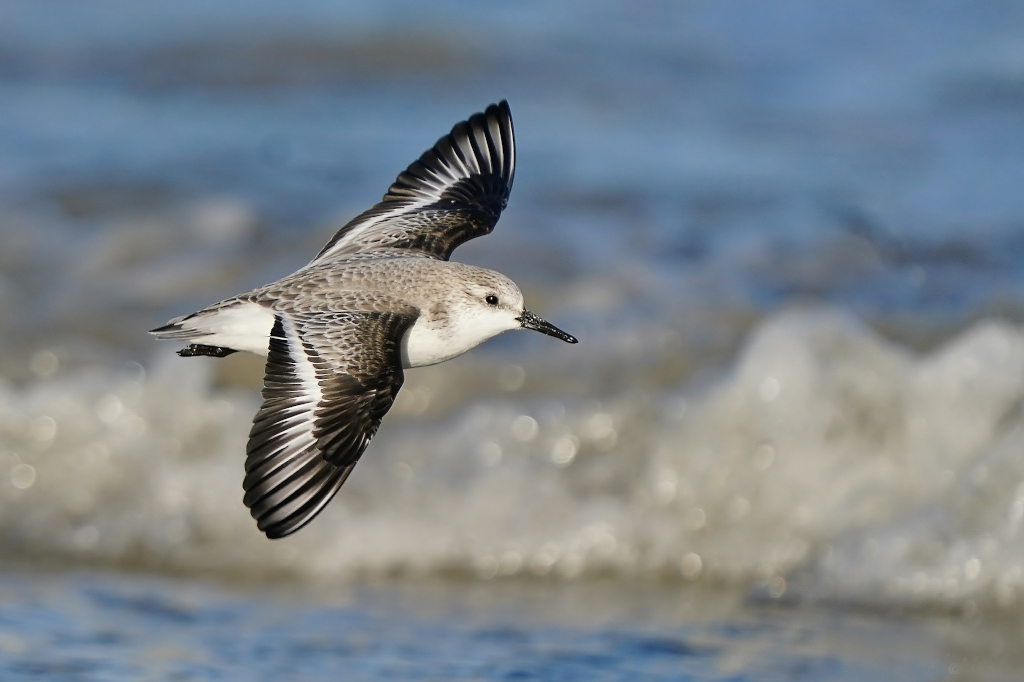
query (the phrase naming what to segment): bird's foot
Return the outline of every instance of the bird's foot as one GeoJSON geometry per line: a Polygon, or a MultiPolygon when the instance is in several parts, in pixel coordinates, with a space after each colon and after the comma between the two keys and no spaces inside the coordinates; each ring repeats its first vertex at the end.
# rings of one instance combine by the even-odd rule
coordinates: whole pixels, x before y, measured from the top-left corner
{"type": "Polygon", "coordinates": [[[177,352],[179,356],[184,357],[208,356],[213,357],[224,357],[233,353],[237,352],[235,349],[201,344],[190,344],[177,352]]]}

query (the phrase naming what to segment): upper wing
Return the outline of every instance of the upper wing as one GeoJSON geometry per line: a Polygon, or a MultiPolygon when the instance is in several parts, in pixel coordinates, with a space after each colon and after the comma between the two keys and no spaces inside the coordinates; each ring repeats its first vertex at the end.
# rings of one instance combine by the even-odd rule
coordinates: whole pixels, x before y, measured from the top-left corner
{"type": "Polygon", "coordinates": [[[402,337],[414,320],[414,315],[374,312],[341,312],[309,319],[278,313],[271,335],[263,393],[264,403],[255,417],[247,448],[244,502],[260,528],[272,540],[293,533],[315,517],[344,483],[391,405],[403,381],[399,346],[402,337]]]}
{"type": "Polygon", "coordinates": [[[459,123],[399,176],[378,204],[355,218],[339,230],[311,263],[316,263],[334,257],[374,248],[400,248],[418,250],[446,261],[456,247],[468,240],[491,232],[507,202],[514,178],[515,162],[514,136],[510,110],[505,100],[459,123]]]}

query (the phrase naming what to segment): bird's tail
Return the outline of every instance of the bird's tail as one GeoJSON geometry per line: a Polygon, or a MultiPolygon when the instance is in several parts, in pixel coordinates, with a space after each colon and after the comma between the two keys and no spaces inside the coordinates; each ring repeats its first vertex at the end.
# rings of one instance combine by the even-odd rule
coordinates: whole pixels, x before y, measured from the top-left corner
{"type": "Polygon", "coordinates": [[[174,318],[165,325],[149,331],[149,333],[154,335],[157,339],[164,340],[184,340],[197,338],[210,335],[210,331],[204,331],[194,324],[189,324],[189,321],[197,314],[192,314],[174,318]]]}

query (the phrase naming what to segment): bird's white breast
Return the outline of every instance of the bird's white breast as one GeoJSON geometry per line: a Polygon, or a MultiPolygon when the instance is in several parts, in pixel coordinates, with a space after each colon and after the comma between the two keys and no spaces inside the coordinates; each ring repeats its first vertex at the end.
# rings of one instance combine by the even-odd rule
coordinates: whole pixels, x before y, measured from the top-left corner
{"type": "Polygon", "coordinates": [[[403,366],[407,368],[427,366],[439,363],[455,357],[477,345],[479,341],[466,346],[465,341],[460,343],[457,335],[450,330],[433,324],[424,317],[420,317],[405,335],[402,341],[402,358],[403,366]]]}
{"type": "Polygon", "coordinates": [[[457,308],[449,311],[449,315],[439,321],[425,315],[420,316],[406,334],[402,342],[402,356],[403,366],[407,368],[433,365],[457,357],[497,334],[514,327],[496,316],[481,316],[457,308]]]}

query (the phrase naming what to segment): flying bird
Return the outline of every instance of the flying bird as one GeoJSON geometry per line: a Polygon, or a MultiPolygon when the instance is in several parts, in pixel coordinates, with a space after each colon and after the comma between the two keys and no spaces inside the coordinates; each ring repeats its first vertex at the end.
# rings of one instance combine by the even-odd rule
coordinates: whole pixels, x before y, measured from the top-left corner
{"type": "Polygon", "coordinates": [[[267,538],[277,539],[298,531],[321,511],[347,479],[403,385],[404,369],[436,364],[454,358],[507,329],[532,329],[573,344],[578,340],[527,310],[517,284],[499,272],[448,261],[454,249],[468,240],[491,233],[507,203],[515,172],[514,133],[509,105],[503,100],[459,123],[398,176],[381,201],[343,226],[309,264],[287,277],[181,317],[151,331],[158,339],[189,341],[178,355],[222,357],[241,350],[267,357],[261,407],[254,418],[246,453],[243,501],[267,538]]]}

